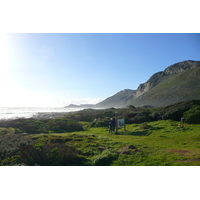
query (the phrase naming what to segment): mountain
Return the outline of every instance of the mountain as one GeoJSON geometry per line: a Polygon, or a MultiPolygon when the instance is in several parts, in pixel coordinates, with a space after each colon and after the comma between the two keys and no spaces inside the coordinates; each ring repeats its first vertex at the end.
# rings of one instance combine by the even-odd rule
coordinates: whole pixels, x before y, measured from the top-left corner
{"type": "Polygon", "coordinates": [[[74,104],[70,104],[70,105],[63,107],[66,108],[92,108],[96,105],[94,104],[82,104],[78,105],[74,104]]]}
{"type": "Polygon", "coordinates": [[[126,90],[123,90],[110,97],[109,97],[101,102],[95,105],[96,108],[103,108],[116,107],[120,107],[122,102],[123,102],[133,94],[134,91],[135,93],[135,90],[128,89],[124,89],[126,90]]]}
{"type": "Polygon", "coordinates": [[[165,106],[170,104],[193,99],[200,99],[200,61],[195,61],[189,60],[174,64],[168,67],[163,71],[153,74],[147,82],[140,84],[137,90],[123,90],[99,103],[95,107],[99,105],[102,107],[124,107],[130,105],[139,106],[150,105],[158,107],[159,106],[165,106]]]}

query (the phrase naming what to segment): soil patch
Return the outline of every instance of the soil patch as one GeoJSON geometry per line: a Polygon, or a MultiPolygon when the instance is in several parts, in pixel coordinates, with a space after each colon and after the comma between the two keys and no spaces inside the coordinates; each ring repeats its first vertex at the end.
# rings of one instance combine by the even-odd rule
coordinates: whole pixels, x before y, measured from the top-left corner
{"type": "Polygon", "coordinates": [[[118,150],[120,153],[121,154],[127,154],[128,155],[132,153],[133,152],[142,152],[136,148],[138,147],[136,147],[132,145],[128,145],[124,147],[123,148],[118,150]]]}
{"type": "Polygon", "coordinates": [[[190,152],[186,150],[176,149],[169,149],[171,150],[166,150],[173,153],[178,153],[184,155],[190,152]]]}
{"type": "Polygon", "coordinates": [[[196,161],[200,162],[200,158],[196,158],[198,159],[193,159],[181,160],[177,160],[175,161],[182,162],[189,162],[196,161]]]}

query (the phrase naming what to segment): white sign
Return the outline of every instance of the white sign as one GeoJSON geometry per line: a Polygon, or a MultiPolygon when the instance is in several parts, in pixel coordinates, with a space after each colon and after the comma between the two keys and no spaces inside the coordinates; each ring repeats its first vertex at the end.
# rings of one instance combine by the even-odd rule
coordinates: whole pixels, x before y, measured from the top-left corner
{"type": "Polygon", "coordinates": [[[122,127],[126,124],[125,123],[124,119],[118,119],[118,127],[122,127]]]}

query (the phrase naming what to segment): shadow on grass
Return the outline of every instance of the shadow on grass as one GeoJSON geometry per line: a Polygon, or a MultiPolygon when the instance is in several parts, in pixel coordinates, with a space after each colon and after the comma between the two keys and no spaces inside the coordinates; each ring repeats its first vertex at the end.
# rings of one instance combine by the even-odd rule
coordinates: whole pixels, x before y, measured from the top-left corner
{"type": "Polygon", "coordinates": [[[142,131],[144,132],[138,131],[132,131],[134,132],[129,131],[125,130],[127,131],[115,133],[115,135],[125,135],[140,136],[148,136],[152,133],[149,131],[142,131]]]}
{"type": "Polygon", "coordinates": [[[143,131],[145,132],[132,132],[128,133],[128,135],[139,136],[148,136],[152,133],[148,131],[143,131]]]}
{"type": "Polygon", "coordinates": [[[115,131],[115,133],[111,133],[112,136],[112,134],[117,135],[126,135],[141,136],[149,136],[152,132],[153,130],[157,130],[164,129],[164,127],[158,127],[148,126],[148,128],[144,129],[138,129],[140,128],[133,130],[135,131],[125,130],[119,129],[117,134],[115,131]]]}

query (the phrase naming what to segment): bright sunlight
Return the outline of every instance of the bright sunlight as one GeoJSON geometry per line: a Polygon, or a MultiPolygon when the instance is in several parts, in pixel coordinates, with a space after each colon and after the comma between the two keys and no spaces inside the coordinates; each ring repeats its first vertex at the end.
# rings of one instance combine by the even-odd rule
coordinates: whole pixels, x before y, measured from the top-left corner
{"type": "Polygon", "coordinates": [[[1,95],[4,97],[0,99],[0,105],[2,106],[7,105],[11,102],[9,101],[13,101],[13,97],[12,99],[11,96],[13,89],[13,84],[9,75],[9,44],[8,37],[5,35],[7,34],[0,33],[0,87],[1,95]]]}
{"type": "Polygon", "coordinates": [[[1,72],[5,70],[6,69],[9,56],[9,49],[8,42],[7,38],[5,34],[0,33],[0,66],[1,72]]]}
{"type": "Polygon", "coordinates": [[[3,85],[5,89],[5,84],[7,83],[9,79],[8,72],[8,66],[9,52],[9,48],[8,39],[5,34],[0,33],[0,77],[1,75],[0,80],[0,86],[1,90],[3,85]]]}
{"type": "Polygon", "coordinates": [[[9,48],[8,39],[5,34],[0,33],[0,77],[1,75],[0,80],[0,88],[2,92],[5,90],[5,87],[9,87],[9,81],[10,83],[9,78],[8,69],[9,65],[8,67],[9,53],[9,48]]]}

